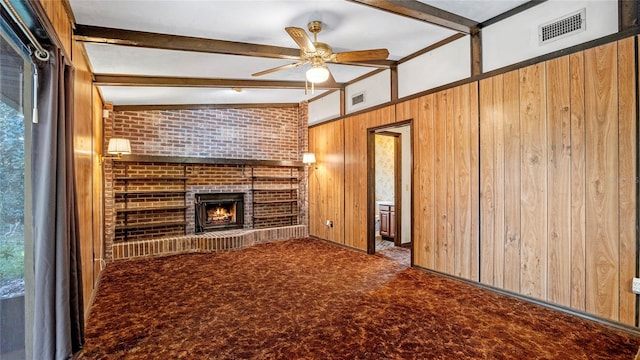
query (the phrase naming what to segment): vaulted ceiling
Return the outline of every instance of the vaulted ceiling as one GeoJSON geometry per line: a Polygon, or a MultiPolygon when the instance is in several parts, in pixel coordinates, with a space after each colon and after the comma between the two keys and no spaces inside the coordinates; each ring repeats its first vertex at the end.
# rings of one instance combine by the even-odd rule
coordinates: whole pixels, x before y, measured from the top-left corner
{"type": "Polygon", "coordinates": [[[332,88],[339,88],[356,79],[379,69],[397,65],[398,61],[450,37],[471,32],[488,20],[530,2],[523,0],[468,0],[386,1],[366,0],[282,1],[260,0],[69,0],[76,21],[75,38],[83,42],[98,85],[106,101],[119,105],[237,104],[274,103],[295,103],[313,98],[332,88]],[[327,64],[335,80],[305,93],[305,72],[311,65],[307,64],[255,77],[252,73],[296,62],[301,52],[284,27],[298,27],[307,30],[307,23],[320,20],[323,27],[317,40],[329,44],[336,52],[386,48],[390,53],[386,61],[361,62],[350,65],[331,63],[327,64]]]}

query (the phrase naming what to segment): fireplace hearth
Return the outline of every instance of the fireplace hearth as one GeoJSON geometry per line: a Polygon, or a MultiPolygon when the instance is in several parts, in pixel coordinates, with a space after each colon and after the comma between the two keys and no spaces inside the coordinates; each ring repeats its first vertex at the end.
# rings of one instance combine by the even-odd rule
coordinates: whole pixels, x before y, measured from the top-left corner
{"type": "Polygon", "coordinates": [[[195,233],[201,233],[210,231],[214,231],[243,228],[244,226],[244,193],[203,193],[201,194],[195,194],[195,233]]]}

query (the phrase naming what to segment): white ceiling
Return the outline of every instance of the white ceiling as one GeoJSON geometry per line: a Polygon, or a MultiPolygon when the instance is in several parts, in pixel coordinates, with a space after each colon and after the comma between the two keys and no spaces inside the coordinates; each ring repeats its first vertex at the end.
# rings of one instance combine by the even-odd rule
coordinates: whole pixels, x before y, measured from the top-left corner
{"type": "MultiPolygon", "coordinates": [[[[389,60],[397,60],[457,33],[452,30],[351,2],[339,0],[310,1],[232,0],[70,0],[71,5],[77,24],[242,42],[293,48],[298,47],[284,29],[287,25],[307,29],[307,23],[313,20],[322,20],[323,28],[318,40],[332,46],[335,52],[381,48],[387,48],[390,53],[389,60]]],[[[86,43],[86,49],[94,73],[183,77],[304,81],[304,73],[309,65],[281,71],[257,78],[250,76],[255,72],[294,62],[289,60],[164,50],[105,44],[86,43]]],[[[256,103],[286,103],[299,102],[322,93],[318,90],[305,96],[304,89],[246,89],[239,93],[225,89],[175,87],[171,88],[121,86],[100,86],[106,101],[119,105],[209,104],[256,103]]],[[[423,2],[480,22],[498,15],[528,1],[524,0],[432,0],[423,2]]],[[[328,64],[337,82],[348,82],[374,70],[370,67],[328,64]]]]}

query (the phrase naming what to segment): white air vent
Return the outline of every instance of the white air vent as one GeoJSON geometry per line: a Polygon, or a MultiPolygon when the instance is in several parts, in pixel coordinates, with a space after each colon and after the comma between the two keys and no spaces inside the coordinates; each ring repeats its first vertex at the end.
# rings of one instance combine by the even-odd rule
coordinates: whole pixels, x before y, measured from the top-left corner
{"type": "Polygon", "coordinates": [[[586,30],[586,7],[576,12],[564,16],[541,25],[538,26],[539,44],[542,45],[586,30]]]}
{"type": "Polygon", "coordinates": [[[356,94],[351,97],[352,106],[365,102],[365,92],[361,92],[361,93],[356,94]]]}

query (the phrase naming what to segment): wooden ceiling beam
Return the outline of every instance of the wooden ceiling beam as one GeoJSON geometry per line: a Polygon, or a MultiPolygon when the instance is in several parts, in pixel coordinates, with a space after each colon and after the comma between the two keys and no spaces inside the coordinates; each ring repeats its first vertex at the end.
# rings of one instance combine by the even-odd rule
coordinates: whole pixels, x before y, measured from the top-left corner
{"type": "MultiPolygon", "coordinates": [[[[94,74],[94,84],[105,86],[136,86],[159,87],[200,87],[223,88],[248,88],[271,89],[305,89],[305,81],[256,80],[236,79],[202,78],[168,77],[106,74],[94,74]]],[[[344,83],[328,83],[324,84],[316,84],[315,89],[340,89],[345,87],[344,83]]]]}
{"type": "Polygon", "coordinates": [[[189,51],[197,52],[247,56],[296,60],[300,59],[300,49],[291,48],[221,40],[165,34],[110,28],[77,24],[74,33],[74,38],[78,41],[90,43],[100,43],[170,50],[189,51]]]}
{"type": "Polygon", "coordinates": [[[461,33],[470,34],[473,28],[479,24],[472,20],[449,12],[423,3],[415,0],[347,0],[349,1],[369,6],[380,10],[426,22],[453,30],[461,33]]]}
{"type": "MultiPolygon", "coordinates": [[[[219,54],[235,55],[294,60],[300,60],[300,49],[266,45],[193,37],[145,32],[77,24],[74,33],[74,39],[86,43],[98,43],[169,50],[188,51],[219,54]]],[[[372,60],[374,61],[350,62],[344,62],[338,63],[348,65],[379,68],[389,68],[398,62],[391,60],[372,60]]]]}

